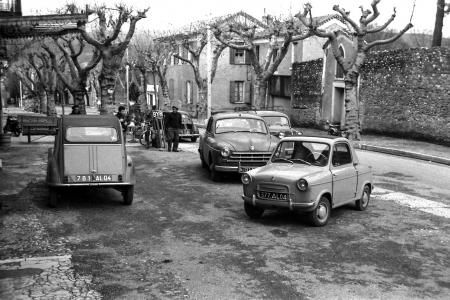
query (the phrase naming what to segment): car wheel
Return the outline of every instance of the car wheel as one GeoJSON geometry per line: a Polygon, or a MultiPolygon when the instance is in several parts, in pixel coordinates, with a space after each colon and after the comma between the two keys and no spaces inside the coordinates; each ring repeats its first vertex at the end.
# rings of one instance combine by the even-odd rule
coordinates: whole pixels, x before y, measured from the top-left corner
{"type": "Polygon", "coordinates": [[[370,189],[368,185],[367,184],[364,188],[363,193],[360,199],[356,200],[356,202],[355,202],[357,210],[362,211],[366,210],[367,206],[368,207],[370,199],[370,189]]]}
{"type": "Polygon", "coordinates": [[[263,215],[264,211],[264,209],[262,208],[253,206],[253,205],[246,202],[244,202],[244,208],[246,213],[249,218],[254,219],[258,219],[263,215]]]}
{"type": "Polygon", "coordinates": [[[197,141],[197,137],[191,137],[191,142],[196,142],[197,141]]]}
{"type": "Polygon", "coordinates": [[[309,216],[310,220],[314,226],[322,226],[326,225],[330,216],[331,210],[330,202],[327,198],[322,196],[319,201],[318,205],[317,206],[314,210],[309,213],[309,216]]]}
{"type": "Polygon", "coordinates": [[[53,188],[49,188],[49,195],[48,202],[48,206],[54,208],[57,206],[58,198],[58,192],[53,188]]]}
{"type": "Polygon", "coordinates": [[[122,192],[123,200],[124,204],[127,205],[131,205],[133,201],[134,191],[134,186],[129,186],[131,187],[124,188],[122,192]]]}

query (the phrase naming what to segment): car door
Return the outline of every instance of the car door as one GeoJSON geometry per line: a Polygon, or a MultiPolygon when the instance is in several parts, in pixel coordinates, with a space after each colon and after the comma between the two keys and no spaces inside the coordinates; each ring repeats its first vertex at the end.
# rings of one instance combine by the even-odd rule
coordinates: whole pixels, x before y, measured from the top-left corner
{"type": "Polygon", "coordinates": [[[355,198],[356,194],[357,176],[357,172],[353,162],[350,146],[344,142],[340,142],[335,144],[333,148],[331,169],[332,177],[333,206],[338,206],[346,203],[355,198]]]}
{"type": "Polygon", "coordinates": [[[208,121],[206,129],[204,134],[202,138],[200,143],[202,146],[201,150],[204,158],[207,163],[209,162],[209,147],[208,143],[210,143],[210,140],[212,136],[213,120],[213,118],[210,118],[208,121]]]}

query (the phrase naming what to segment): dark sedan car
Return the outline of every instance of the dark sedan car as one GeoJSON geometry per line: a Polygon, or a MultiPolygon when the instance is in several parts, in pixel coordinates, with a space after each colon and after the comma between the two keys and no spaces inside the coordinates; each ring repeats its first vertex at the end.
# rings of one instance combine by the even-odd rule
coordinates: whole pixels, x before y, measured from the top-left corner
{"type": "Polygon", "coordinates": [[[276,111],[272,111],[266,110],[262,111],[252,110],[253,111],[248,111],[248,113],[257,115],[263,118],[266,122],[269,128],[271,134],[280,138],[287,136],[293,136],[300,135],[303,133],[292,128],[292,125],[288,116],[284,113],[276,111]]]}
{"type": "MultiPolygon", "coordinates": [[[[179,131],[179,135],[180,139],[189,139],[193,142],[196,142],[199,136],[200,136],[199,131],[197,127],[194,123],[192,119],[192,117],[188,112],[184,111],[179,111],[182,117],[182,127],[179,131]]],[[[169,112],[164,112],[164,117],[166,117],[169,112]]]]}
{"type": "Polygon", "coordinates": [[[258,116],[245,113],[219,113],[213,115],[208,121],[205,133],[200,136],[199,151],[202,166],[209,169],[211,179],[215,181],[219,179],[222,172],[237,172],[241,173],[246,172],[254,168],[265,165],[268,161],[279,139],[271,135],[264,119],[258,116]]]}

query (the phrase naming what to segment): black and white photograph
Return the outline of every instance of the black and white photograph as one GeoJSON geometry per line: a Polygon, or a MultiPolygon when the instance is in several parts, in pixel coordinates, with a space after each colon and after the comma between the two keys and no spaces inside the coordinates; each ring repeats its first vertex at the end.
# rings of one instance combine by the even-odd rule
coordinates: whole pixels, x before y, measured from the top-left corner
{"type": "Polygon", "coordinates": [[[0,300],[92,299],[181,300],[445,300],[450,295],[450,0],[227,0],[127,0],[0,0],[0,300]]]}

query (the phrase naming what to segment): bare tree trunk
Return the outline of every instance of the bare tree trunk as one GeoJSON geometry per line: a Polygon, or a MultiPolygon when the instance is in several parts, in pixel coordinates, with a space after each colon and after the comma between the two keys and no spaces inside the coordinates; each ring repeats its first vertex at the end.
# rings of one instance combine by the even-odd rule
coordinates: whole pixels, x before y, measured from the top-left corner
{"type": "Polygon", "coordinates": [[[437,0],[437,7],[435,20],[435,24],[433,34],[432,43],[431,47],[437,47],[441,46],[442,39],[442,35],[443,21],[445,13],[444,12],[445,0],[437,0]]]}
{"type": "Polygon", "coordinates": [[[199,86],[197,90],[198,100],[196,110],[196,116],[200,121],[206,119],[207,115],[207,99],[206,101],[207,93],[207,88],[206,88],[202,86],[200,88],[199,86]]]}
{"type": "Polygon", "coordinates": [[[101,101],[100,114],[107,114],[112,112],[112,93],[107,92],[115,90],[116,79],[121,63],[123,55],[123,51],[122,53],[108,57],[103,56],[103,63],[100,75],[99,76],[99,81],[101,92],[101,101]]]}
{"type": "Polygon", "coordinates": [[[47,111],[47,115],[50,116],[55,116],[57,115],[56,111],[55,98],[55,93],[53,90],[52,92],[46,93],[47,101],[47,108],[46,106],[47,111]]]}
{"type": "Polygon", "coordinates": [[[268,82],[260,78],[256,78],[254,82],[254,91],[252,105],[255,109],[259,109],[264,108],[265,99],[266,99],[267,86],[268,82]]]}
{"type": "Polygon", "coordinates": [[[361,140],[361,127],[359,111],[359,101],[357,93],[357,83],[352,80],[345,80],[345,127],[347,134],[347,138],[351,140],[361,140]]]}
{"type": "Polygon", "coordinates": [[[74,98],[73,101],[74,101],[74,105],[78,105],[80,109],[80,113],[85,115],[86,114],[85,97],[84,99],[85,93],[85,91],[83,90],[75,90],[71,92],[74,98]]]}
{"type": "Polygon", "coordinates": [[[42,89],[39,93],[39,113],[43,114],[47,114],[47,96],[45,91],[43,90],[42,89]]]}

